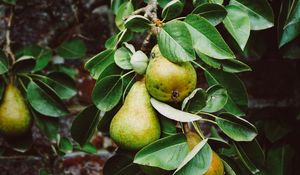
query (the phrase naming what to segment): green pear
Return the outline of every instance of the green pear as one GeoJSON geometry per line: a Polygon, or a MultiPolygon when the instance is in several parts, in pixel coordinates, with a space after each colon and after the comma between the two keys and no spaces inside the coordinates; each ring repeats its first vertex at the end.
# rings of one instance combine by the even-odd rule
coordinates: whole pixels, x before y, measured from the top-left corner
{"type": "Polygon", "coordinates": [[[150,102],[150,96],[147,91],[144,80],[136,82],[131,88],[125,100],[123,105],[113,118],[110,127],[110,134],[111,138],[115,141],[118,146],[124,149],[131,150],[138,150],[160,138],[160,134],[161,132],[159,120],[150,102]]]}
{"type": "Polygon", "coordinates": [[[161,101],[166,102],[180,102],[192,92],[196,88],[197,80],[197,76],[196,72],[194,68],[190,62],[186,62],[178,64],[176,64],[163,57],[157,45],[152,49],[151,56],[152,58],[149,63],[146,73],[146,86],[150,94],[155,98],[161,101]]]}
{"type": "Polygon", "coordinates": [[[30,127],[31,119],[30,113],[20,91],[12,84],[8,84],[4,93],[4,95],[0,105],[0,133],[5,136],[12,137],[20,136],[20,135],[24,134],[28,131],[30,127]]]}

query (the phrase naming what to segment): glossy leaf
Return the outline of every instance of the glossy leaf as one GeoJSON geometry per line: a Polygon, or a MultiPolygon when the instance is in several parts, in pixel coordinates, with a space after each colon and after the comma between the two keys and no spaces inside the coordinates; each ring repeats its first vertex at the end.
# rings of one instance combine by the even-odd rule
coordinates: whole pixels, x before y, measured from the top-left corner
{"type": "Polygon", "coordinates": [[[62,137],[59,141],[59,150],[62,152],[68,154],[66,153],[71,153],[73,151],[73,147],[72,143],[68,138],[64,137],[62,137]]]}
{"type": "Polygon", "coordinates": [[[209,88],[206,93],[207,93],[207,98],[206,105],[201,111],[212,113],[216,112],[220,110],[224,107],[227,102],[228,98],[227,90],[225,89],[220,85],[214,85],[209,88]]]}
{"type": "Polygon", "coordinates": [[[0,50],[0,75],[6,73],[8,70],[8,59],[4,53],[0,50]]]}
{"type": "Polygon", "coordinates": [[[129,16],[134,10],[134,9],[133,5],[131,1],[126,1],[128,2],[125,2],[121,5],[116,14],[115,21],[117,27],[122,31],[125,29],[124,24],[124,18],[129,16]]]}
{"type": "Polygon", "coordinates": [[[92,97],[92,99],[94,103],[97,107],[99,109],[102,111],[108,111],[115,107],[121,99],[123,90],[123,81],[121,77],[122,76],[109,76],[104,78],[97,82],[93,90],[92,97]]]}
{"type": "Polygon", "coordinates": [[[243,151],[252,162],[257,166],[263,167],[265,164],[266,159],[264,151],[261,146],[257,140],[257,139],[252,140],[254,141],[248,142],[244,142],[236,143],[237,147],[244,150],[243,151]]]}
{"type": "Polygon", "coordinates": [[[206,3],[198,6],[191,12],[194,14],[196,14],[201,16],[208,20],[211,24],[215,26],[222,22],[226,16],[227,14],[227,12],[225,8],[221,5],[216,4],[212,3],[206,3]]]}
{"type": "Polygon", "coordinates": [[[183,9],[184,5],[181,1],[182,0],[172,0],[168,2],[165,6],[162,11],[162,18],[165,20],[169,20],[175,18],[180,15],[183,9]]]}
{"type": "Polygon", "coordinates": [[[121,75],[123,70],[118,66],[114,63],[113,63],[109,65],[103,70],[103,71],[100,76],[99,76],[97,81],[99,81],[104,78],[110,76],[117,76],[121,75]]]}
{"type": "Polygon", "coordinates": [[[185,23],[188,29],[191,34],[193,42],[193,46],[197,54],[201,53],[217,59],[232,59],[236,57],[215,27],[208,22],[205,18],[193,14],[188,16],[187,16],[185,20],[185,23]]]}
{"type": "Polygon", "coordinates": [[[206,69],[205,74],[205,76],[210,86],[217,84],[221,84],[227,91],[228,95],[228,99],[226,104],[224,108],[225,108],[225,110],[236,115],[241,116],[245,114],[245,109],[247,108],[248,104],[248,98],[246,90],[244,85],[240,79],[235,75],[233,74],[211,69],[206,69]]]}
{"type": "Polygon", "coordinates": [[[29,102],[34,109],[41,114],[48,116],[55,117],[59,117],[68,114],[68,111],[61,100],[53,90],[52,88],[51,88],[46,84],[38,80],[34,81],[30,81],[27,87],[27,98],[29,102]]]}
{"type": "Polygon", "coordinates": [[[224,160],[222,160],[224,166],[224,170],[226,175],[237,175],[233,168],[224,160]]]}
{"type": "Polygon", "coordinates": [[[139,15],[133,15],[131,16],[126,20],[124,26],[125,24],[125,27],[135,32],[143,32],[148,29],[150,28],[151,21],[147,18],[143,16],[139,15]]]}
{"type": "Polygon", "coordinates": [[[72,124],[71,128],[71,132],[72,138],[82,146],[88,143],[88,142],[92,136],[95,132],[97,128],[98,124],[100,120],[100,111],[93,105],[84,109],[81,113],[77,115],[72,124]]]}
{"type": "Polygon", "coordinates": [[[169,105],[159,101],[153,98],[151,98],[151,103],[154,108],[162,115],[172,120],[178,121],[181,122],[190,122],[200,120],[201,118],[200,116],[185,112],[172,107],[173,106],[169,106],[169,105]]]}
{"type": "Polygon", "coordinates": [[[230,5],[234,5],[239,7],[248,13],[249,17],[250,17],[251,29],[254,30],[261,30],[269,28],[274,26],[274,15],[271,7],[267,0],[261,0],[257,1],[249,0],[230,0],[230,5]]]}
{"type": "Polygon", "coordinates": [[[251,141],[258,135],[257,130],[254,125],[244,119],[237,116],[232,115],[228,113],[221,113],[215,121],[216,121],[216,123],[219,127],[227,136],[236,141],[251,141]]]}
{"type": "Polygon", "coordinates": [[[215,150],[217,150],[221,148],[230,148],[230,147],[229,143],[225,140],[221,138],[211,137],[209,137],[208,140],[209,145],[215,150]]]}
{"type": "Polygon", "coordinates": [[[77,145],[77,146],[74,147],[74,149],[87,153],[91,154],[95,154],[97,153],[97,149],[94,145],[90,143],[86,143],[86,144],[82,146],[83,147],[77,145]]]}
{"type": "Polygon", "coordinates": [[[83,58],[81,57],[85,56],[87,49],[85,44],[82,40],[78,39],[74,39],[72,40],[66,41],[61,44],[57,49],[57,53],[62,57],[68,59],[74,59],[83,58]]]}
{"type": "Polygon", "coordinates": [[[225,27],[232,36],[237,42],[242,50],[244,50],[245,47],[250,35],[250,19],[247,13],[240,8],[236,6],[231,5],[226,7],[228,14],[223,22],[225,27]]]}
{"type": "Polygon", "coordinates": [[[85,65],[85,69],[86,69],[90,72],[91,76],[95,79],[99,79],[98,78],[106,67],[111,64],[114,63],[114,55],[115,51],[112,49],[108,49],[106,50],[101,52],[90,59],[85,65]]]}
{"type": "Polygon", "coordinates": [[[111,0],[111,8],[115,15],[116,13],[117,15],[118,10],[122,4],[126,1],[128,0],[111,0]]]}
{"type": "Polygon", "coordinates": [[[204,174],[209,168],[211,164],[212,160],[212,151],[211,149],[207,143],[207,139],[203,139],[199,144],[194,147],[192,151],[188,154],[174,173],[174,175],[187,175],[204,174]]]}
{"type": "Polygon", "coordinates": [[[177,168],[184,159],[188,153],[189,152],[187,143],[185,135],[181,134],[176,134],[178,135],[174,135],[167,137],[163,138],[145,147],[136,154],[134,159],[134,163],[142,165],[152,166],[154,167],[158,167],[165,170],[173,170],[177,168]]]}
{"type": "Polygon", "coordinates": [[[117,49],[114,55],[114,60],[117,65],[121,68],[127,70],[128,70],[132,69],[132,65],[131,65],[130,61],[132,54],[127,48],[123,47],[120,47],[122,48],[117,49]]]}
{"type": "Polygon", "coordinates": [[[55,142],[57,138],[59,126],[59,122],[58,118],[56,118],[45,116],[35,112],[33,115],[35,120],[36,124],[38,127],[48,138],[50,140],[53,142],[55,142]]]}
{"type": "Polygon", "coordinates": [[[159,48],[163,56],[173,62],[178,63],[182,62],[191,61],[195,59],[195,55],[194,51],[192,47],[192,39],[190,34],[187,28],[184,23],[184,22],[176,20],[174,20],[165,24],[163,28],[161,30],[158,35],[158,42],[159,48]]]}
{"type": "Polygon", "coordinates": [[[176,122],[174,122],[174,121],[162,116],[160,117],[160,121],[161,127],[162,137],[170,136],[175,134],[177,133],[176,128],[176,122]]]}
{"type": "Polygon", "coordinates": [[[202,89],[200,88],[198,88],[194,90],[189,96],[185,98],[182,104],[182,108],[181,109],[192,113],[196,113],[200,111],[202,108],[206,106],[207,97],[207,93],[202,89]]]}
{"type": "Polygon", "coordinates": [[[251,69],[249,66],[242,62],[236,59],[232,59],[222,60],[212,58],[203,54],[199,54],[200,59],[205,63],[213,68],[217,69],[230,73],[239,73],[249,71],[251,71],[251,69]]]}
{"type": "Polygon", "coordinates": [[[20,58],[14,63],[12,68],[13,72],[18,73],[25,73],[30,72],[34,70],[36,64],[36,60],[31,56],[23,56],[20,58]]]}

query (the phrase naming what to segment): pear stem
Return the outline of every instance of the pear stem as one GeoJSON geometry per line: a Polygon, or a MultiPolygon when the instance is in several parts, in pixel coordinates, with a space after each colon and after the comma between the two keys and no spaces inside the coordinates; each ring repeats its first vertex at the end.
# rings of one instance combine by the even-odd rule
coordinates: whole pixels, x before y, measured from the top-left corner
{"type": "Polygon", "coordinates": [[[190,129],[188,123],[184,123],[183,126],[184,133],[189,133],[190,131],[190,129]]]}

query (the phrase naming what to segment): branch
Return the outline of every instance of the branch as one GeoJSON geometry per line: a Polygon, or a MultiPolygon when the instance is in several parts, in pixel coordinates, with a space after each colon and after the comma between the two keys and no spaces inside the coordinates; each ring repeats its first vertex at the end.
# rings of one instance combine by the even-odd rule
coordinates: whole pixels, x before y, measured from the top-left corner
{"type": "Polygon", "coordinates": [[[147,6],[146,5],[145,13],[146,17],[150,18],[153,22],[156,22],[158,20],[157,15],[157,8],[158,4],[157,0],[149,0],[149,2],[147,6]]]}
{"type": "Polygon", "coordinates": [[[13,53],[11,49],[11,45],[10,32],[12,23],[13,15],[13,10],[11,9],[9,16],[7,19],[7,23],[6,38],[6,43],[3,50],[4,50],[5,53],[8,58],[9,56],[12,60],[12,64],[14,64],[16,59],[14,54],[13,53]]]}

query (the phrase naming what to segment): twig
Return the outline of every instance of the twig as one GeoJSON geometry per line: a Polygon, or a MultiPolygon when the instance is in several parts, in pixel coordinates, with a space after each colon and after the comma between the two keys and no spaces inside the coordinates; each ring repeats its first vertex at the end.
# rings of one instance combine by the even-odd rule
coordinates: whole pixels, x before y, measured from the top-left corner
{"type": "Polygon", "coordinates": [[[157,15],[157,8],[158,4],[157,0],[149,0],[149,2],[147,6],[146,7],[145,11],[145,15],[149,18],[154,22],[156,22],[158,20],[157,15]]]}
{"type": "Polygon", "coordinates": [[[14,64],[16,59],[14,54],[13,53],[11,49],[11,43],[10,32],[13,16],[13,10],[11,9],[9,17],[7,19],[7,23],[6,38],[6,43],[4,47],[4,51],[7,57],[10,57],[12,60],[12,64],[14,64]]]}
{"type": "Polygon", "coordinates": [[[147,50],[147,46],[149,45],[151,37],[153,33],[152,30],[150,30],[147,35],[143,42],[141,47],[141,51],[145,52],[147,50]]]}

